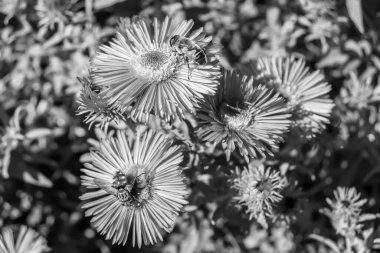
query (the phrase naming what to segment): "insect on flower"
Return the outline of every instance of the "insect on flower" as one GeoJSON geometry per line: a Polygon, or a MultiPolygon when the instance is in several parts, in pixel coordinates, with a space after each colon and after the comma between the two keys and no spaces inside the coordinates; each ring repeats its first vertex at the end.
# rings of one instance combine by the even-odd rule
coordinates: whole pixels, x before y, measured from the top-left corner
{"type": "Polygon", "coordinates": [[[100,89],[99,95],[110,109],[127,115],[134,121],[144,123],[149,121],[150,116],[157,116],[169,122],[178,118],[182,119],[186,113],[195,113],[195,109],[206,95],[214,95],[219,84],[217,80],[220,74],[220,67],[217,63],[220,48],[212,43],[212,36],[208,36],[203,32],[203,28],[199,28],[191,32],[194,22],[184,20],[175,25],[167,16],[162,22],[157,19],[149,20],[133,20],[125,19],[121,21],[116,36],[110,44],[100,46],[98,51],[93,58],[90,65],[90,78],[94,86],[100,89]],[[203,53],[207,54],[207,63],[202,63],[203,53]],[[192,82],[189,82],[190,72],[192,73],[192,82]]]}
{"type": "Polygon", "coordinates": [[[175,35],[170,38],[170,45],[173,49],[173,51],[183,58],[187,65],[189,70],[188,75],[188,79],[190,79],[191,73],[190,63],[197,65],[205,64],[209,61],[207,61],[207,56],[203,48],[193,40],[190,39],[179,35],[175,35]]]}
{"type": "Polygon", "coordinates": [[[82,207],[86,209],[85,216],[92,216],[91,222],[99,233],[106,235],[106,239],[112,239],[113,243],[125,245],[129,237],[133,247],[137,244],[139,248],[143,245],[153,244],[163,240],[162,232],[171,232],[175,224],[175,218],[186,203],[185,197],[188,193],[181,174],[182,170],[179,165],[182,161],[183,157],[179,146],[174,145],[163,133],[148,131],[143,134],[137,131],[135,135],[130,135],[125,131],[118,131],[115,137],[111,136],[106,137],[104,132],[99,136],[100,140],[91,151],[89,161],[84,164],[82,179],[82,185],[88,188],[88,192],[84,193],[80,198],[84,202],[82,207]]]}
{"type": "Polygon", "coordinates": [[[94,178],[94,183],[99,187],[108,193],[117,197],[118,200],[124,205],[132,204],[135,200],[138,206],[140,204],[137,197],[135,196],[140,195],[140,191],[146,186],[146,179],[140,177],[145,176],[145,172],[141,172],[139,176],[138,167],[132,166],[125,175],[122,171],[117,171],[114,176],[112,186],[106,181],[98,178],[94,178]]]}

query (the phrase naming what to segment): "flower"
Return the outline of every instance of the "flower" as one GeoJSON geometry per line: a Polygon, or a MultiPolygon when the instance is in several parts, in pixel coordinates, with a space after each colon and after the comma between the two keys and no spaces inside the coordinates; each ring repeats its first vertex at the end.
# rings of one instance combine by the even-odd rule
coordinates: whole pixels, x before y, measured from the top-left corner
{"type": "Polygon", "coordinates": [[[372,86],[373,80],[372,76],[365,77],[364,75],[359,77],[356,73],[350,71],[350,79],[346,81],[343,87],[340,92],[340,96],[343,103],[346,104],[355,109],[361,109],[368,108],[370,104],[380,101],[380,84],[372,86]]]}
{"type": "Polygon", "coordinates": [[[336,21],[336,17],[318,17],[314,19],[310,19],[303,16],[298,18],[298,23],[304,27],[305,37],[305,42],[307,47],[310,51],[314,51],[323,53],[323,54],[327,53],[330,48],[335,44],[337,44],[339,39],[340,29],[339,25],[336,21]]]}
{"type": "Polygon", "coordinates": [[[0,252],[5,253],[37,253],[48,252],[49,250],[46,239],[38,234],[39,233],[30,228],[29,228],[24,225],[17,226],[19,227],[11,226],[5,227],[1,229],[0,240],[0,252]]]}
{"type": "Polygon", "coordinates": [[[179,211],[188,202],[183,198],[187,193],[186,188],[181,176],[181,170],[179,166],[183,158],[179,146],[172,146],[172,141],[167,140],[163,134],[149,131],[142,135],[138,131],[136,139],[128,138],[126,132],[118,131],[115,137],[105,137],[99,140],[99,144],[94,144],[94,148],[91,152],[91,161],[84,164],[82,183],[89,191],[80,197],[84,202],[83,206],[86,216],[92,216],[91,221],[99,233],[106,234],[106,239],[112,239],[112,243],[126,244],[130,231],[133,247],[137,242],[138,248],[143,244],[153,244],[157,242],[157,238],[162,240],[161,229],[170,232],[174,225],[175,217],[179,211]]]}
{"type": "Polygon", "coordinates": [[[216,95],[212,97],[207,97],[206,102],[202,104],[198,115],[200,127],[198,131],[202,139],[216,144],[221,143],[229,160],[231,154],[235,149],[235,142],[240,152],[246,159],[261,156],[272,155],[272,150],[278,147],[279,142],[282,141],[290,123],[288,119],[290,115],[286,113],[285,102],[279,95],[262,85],[257,83],[255,78],[243,75],[240,75],[235,72],[225,71],[220,86],[216,95]]]}
{"type": "Polygon", "coordinates": [[[212,37],[206,37],[201,28],[189,34],[194,21],[183,21],[177,25],[171,25],[171,19],[167,17],[162,23],[154,18],[153,24],[143,19],[132,21],[126,19],[121,21],[116,37],[109,45],[102,45],[91,63],[91,78],[95,87],[100,88],[100,93],[107,101],[111,107],[124,112],[131,106],[130,115],[135,121],[147,122],[151,113],[169,121],[178,117],[183,118],[185,112],[195,113],[195,107],[206,94],[214,94],[218,84],[219,68],[216,64],[215,56],[217,49],[209,45],[212,37]],[[169,42],[176,34],[182,39],[181,51],[169,42]],[[201,56],[206,56],[206,63],[198,60],[201,56]]]}
{"type": "Polygon", "coordinates": [[[368,201],[365,199],[360,199],[361,195],[355,188],[338,187],[334,192],[334,199],[327,198],[326,201],[329,205],[331,209],[323,209],[322,212],[323,213],[330,218],[332,224],[337,233],[343,236],[350,236],[354,235],[356,230],[361,227],[359,224],[361,212],[361,207],[368,201]]]}
{"type": "Polygon", "coordinates": [[[251,163],[248,167],[242,170],[236,169],[236,176],[232,182],[232,188],[238,191],[234,198],[239,204],[247,207],[247,213],[249,213],[249,219],[255,218],[263,227],[267,228],[266,218],[272,216],[273,208],[274,204],[278,203],[283,198],[280,192],[284,186],[284,182],[281,178],[279,172],[274,172],[269,168],[265,168],[264,164],[257,164],[251,163]]]}
{"type": "Polygon", "coordinates": [[[318,71],[311,72],[306,65],[305,60],[292,57],[274,57],[272,58],[260,58],[256,61],[252,61],[240,67],[241,73],[254,75],[263,83],[279,92],[287,101],[287,106],[292,115],[292,128],[301,132],[305,137],[309,138],[313,137],[323,129],[325,128],[324,124],[328,124],[330,115],[334,104],[332,100],[327,97],[332,87],[324,80],[324,76],[318,71]]]}
{"type": "Polygon", "coordinates": [[[104,97],[95,90],[94,87],[88,78],[79,78],[83,88],[82,89],[79,100],[78,99],[79,106],[77,111],[77,115],[85,114],[85,118],[84,122],[91,127],[95,122],[100,121],[100,128],[106,127],[109,123],[113,121],[117,122],[120,120],[125,120],[123,114],[119,111],[110,107],[104,97]]]}
{"type": "Polygon", "coordinates": [[[65,24],[67,24],[69,20],[68,17],[74,16],[74,12],[69,10],[72,4],[72,1],[58,0],[39,0],[35,7],[36,13],[39,19],[38,24],[40,27],[40,34],[45,35],[49,29],[54,31],[55,27],[59,32],[63,32],[65,24]]]}

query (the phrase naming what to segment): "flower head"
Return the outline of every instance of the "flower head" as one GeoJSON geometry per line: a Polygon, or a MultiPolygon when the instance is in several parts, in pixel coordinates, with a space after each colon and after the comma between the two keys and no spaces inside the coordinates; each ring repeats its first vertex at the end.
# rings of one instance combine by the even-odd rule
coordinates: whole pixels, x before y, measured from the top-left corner
{"type": "Polygon", "coordinates": [[[38,25],[40,26],[43,33],[46,33],[48,29],[54,29],[56,25],[58,29],[61,33],[65,25],[68,21],[68,17],[73,15],[73,12],[69,10],[70,6],[72,5],[72,1],[58,0],[39,0],[35,8],[37,15],[39,19],[38,25]]]}
{"type": "Polygon", "coordinates": [[[273,205],[279,202],[282,198],[281,191],[284,187],[284,183],[281,179],[279,172],[274,172],[269,168],[265,168],[264,164],[254,165],[251,163],[249,167],[242,170],[243,171],[236,170],[236,176],[232,182],[232,187],[238,192],[234,198],[238,203],[247,207],[247,211],[250,219],[255,218],[259,223],[265,227],[267,227],[266,218],[272,216],[273,205]]]}
{"type": "Polygon", "coordinates": [[[5,253],[39,253],[48,252],[49,250],[46,239],[38,234],[37,232],[23,225],[18,227],[12,226],[5,227],[1,229],[0,238],[0,252],[5,253]]]}
{"type": "Polygon", "coordinates": [[[373,87],[373,80],[372,76],[366,77],[362,76],[358,77],[356,73],[350,72],[350,79],[346,81],[344,86],[341,90],[341,98],[343,103],[346,104],[355,109],[361,109],[368,108],[370,104],[376,102],[380,101],[380,83],[373,87]]]}
{"type": "Polygon", "coordinates": [[[136,139],[127,138],[126,132],[118,131],[116,137],[106,137],[100,140],[91,153],[91,162],[84,164],[82,183],[90,191],[80,196],[84,203],[83,208],[87,209],[85,214],[92,217],[91,221],[99,233],[106,234],[106,239],[112,239],[113,243],[124,244],[131,233],[132,245],[153,244],[157,242],[157,238],[162,239],[161,233],[163,229],[168,232],[173,228],[176,216],[183,205],[188,202],[183,198],[187,192],[181,176],[181,170],[178,165],[182,160],[182,156],[179,150],[179,146],[172,146],[172,142],[167,140],[162,134],[149,131],[142,135],[138,133],[136,139]]]}
{"type": "Polygon", "coordinates": [[[103,45],[94,57],[91,63],[91,77],[95,87],[100,88],[100,93],[114,109],[125,111],[131,106],[130,116],[137,121],[147,122],[150,112],[168,121],[177,117],[182,118],[185,112],[193,113],[197,105],[204,95],[215,93],[220,68],[215,64],[215,51],[210,45],[211,37],[206,37],[201,28],[189,34],[194,21],[184,21],[175,26],[171,24],[171,20],[167,17],[162,23],[155,19],[152,24],[146,20],[142,19],[134,21],[126,20],[122,21],[116,36],[109,46],[103,45]]]}
{"type": "Polygon", "coordinates": [[[201,107],[198,115],[200,126],[199,132],[203,140],[212,142],[216,144],[221,143],[226,153],[228,160],[235,147],[236,143],[240,152],[246,159],[261,156],[272,155],[272,150],[278,147],[278,143],[283,140],[283,137],[290,123],[288,119],[290,115],[286,113],[284,100],[277,94],[262,85],[256,83],[256,80],[252,77],[240,75],[235,72],[225,71],[217,94],[213,97],[207,97],[206,101],[201,107]]]}
{"type": "Polygon", "coordinates": [[[99,121],[102,128],[108,125],[112,121],[118,122],[120,120],[125,120],[125,119],[122,113],[116,109],[111,108],[107,103],[102,94],[99,94],[99,91],[96,90],[88,78],[83,78],[78,80],[82,83],[82,90],[78,101],[79,105],[77,113],[79,115],[85,114],[85,118],[84,122],[91,127],[94,123],[99,121]]]}
{"type": "Polygon", "coordinates": [[[361,195],[357,192],[355,188],[338,187],[334,192],[334,199],[327,198],[326,201],[329,205],[331,209],[325,209],[321,211],[329,217],[336,232],[341,235],[346,236],[354,234],[358,227],[361,213],[361,207],[368,201],[365,199],[360,199],[361,195]]]}
{"type": "Polygon", "coordinates": [[[324,80],[324,76],[318,71],[311,72],[303,59],[297,59],[290,57],[275,57],[273,58],[261,58],[256,61],[252,61],[241,67],[241,71],[246,74],[252,74],[268,86],[278,91],[287,101],[287,108],[292,114],[292,120],[293,128],[300,131],[307,137],[312,137],[323,129],[325,124],[329,123],[329,117],[334,106],[333,101],[327,97],[332,87],[324,80]]]}

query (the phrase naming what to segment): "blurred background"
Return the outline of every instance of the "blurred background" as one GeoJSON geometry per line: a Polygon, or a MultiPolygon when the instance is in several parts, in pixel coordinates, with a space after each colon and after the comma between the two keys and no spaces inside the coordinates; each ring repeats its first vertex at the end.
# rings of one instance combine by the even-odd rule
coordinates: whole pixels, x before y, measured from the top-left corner
{"type": "MultiPolygon", "coordinates": [[[[24,224],[38,231],[46,237],[53,252],[178,252],[182,253],[199,252],[333,252],[324,245],[309,239],[308,234],[317,233],[334,239],[338,237],[327,218],[318,211],[326,206],[325,197],[331,197],[336,186],[354,186],[368,200],[364,212],[375,213],[380,210],[380,115],[379,111],[380,91],[379,79],[380,63],[380,1],[372,0],[270,0],[185,0],[181,1],[123,0],[0,0],[0,227],[12,224],[24,224]],[[165,237],[163,242],[153,246],[146,246],[139,250],[128,246],[116,246],[95,231],[81,209],[79,197],[83,192],[80,182],[81,156],[89,150],[88,138],[94,138],[94,132],[83,123],[83,117],[76,116],[78,94],[82,88],[76,77],[88,74],[89,62],[100,44],[108,42],[115,34],[119,17],[131,17],[135,15],[163,18],[170,15],[175,21],[194,19],[195,28],[203,26],[207,34],[214,36],[214,42],[224,45],[220,61],[224,68],[233,68],[243,62],[262,56],[280,56],[291,55],[304,58],[312,69],[320,69],[332,87],[331,97],[336,103],[331,121],[325,132],[311,142],[306,142],[296,136],[289,136],[276,158],[268,163],[288,177],[289,185],[283,192],[284,198],[278,207],[278,221],[265,230],[256,222],[248,220],[247,214],[232,202],[233,193],[229,186],[230,170],[245,162],[235,157],[228,163],[220,150],[212,150],[207,146],[186,155],[184,165],[190,191],[189,204],[179,218],[173,232],[165,237]]],[[[379,230],[376,222],[372,227],[374,237],[379,230]]],[[[184,133],[196,125],[184,125],[184,133]]]]}

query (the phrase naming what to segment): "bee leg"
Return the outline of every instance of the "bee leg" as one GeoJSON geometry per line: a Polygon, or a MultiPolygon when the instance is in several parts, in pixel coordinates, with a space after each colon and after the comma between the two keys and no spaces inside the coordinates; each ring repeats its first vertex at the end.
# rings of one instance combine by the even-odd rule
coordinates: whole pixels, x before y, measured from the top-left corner
{"type": "Polygon", "coordinates": [[[188,70],[188,80],[190,80],[190,75],[191,77],[190,73],[191,75],[190,70],[190,66],[189,59],[186,55],[185,60],[187,64],[188,70]]]}

